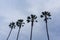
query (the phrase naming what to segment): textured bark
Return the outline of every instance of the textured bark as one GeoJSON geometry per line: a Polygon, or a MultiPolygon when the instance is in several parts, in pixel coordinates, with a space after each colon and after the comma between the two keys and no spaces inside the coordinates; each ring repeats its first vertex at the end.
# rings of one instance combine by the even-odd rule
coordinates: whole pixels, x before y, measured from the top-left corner
{"type": "Polygon", "coordinates": [[[19,28],[16,40],[18,40],[20,31],[21,26],[20,24],[20,28],[19,28]]]}
{"type": "Polygon", "coordinates": [[[7,38],[7,40],[8,40],[12,31],[12,29],[11,29],[7,38]]]}
{"type": "Polygon", "coordinates": [[[32,36],[33,26],[33,21],[31,24],[31,29],[30,40],[32,40],[32,36]]]}
{"type": "Polygon", "coordinates": [[[47,36],[48,40],[50,40],[48,31],[47,20],[46,21],[46,28],[47,36]]]}

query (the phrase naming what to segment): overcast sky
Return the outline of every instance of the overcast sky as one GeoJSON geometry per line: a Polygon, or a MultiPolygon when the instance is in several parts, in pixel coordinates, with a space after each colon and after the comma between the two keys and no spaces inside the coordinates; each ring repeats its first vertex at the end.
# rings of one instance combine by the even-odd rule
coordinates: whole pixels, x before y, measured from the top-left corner
{"type": "MultiPolygon", "coordinates": [[[[34,23],[33,34],[33,40],[47,40],[46,32],[45,25],[45,21],[44,23],[43,19],[40,18],[41,12],[45,11],[49,11],[50,12],[52,16],[51,17],[52,19],[48,21],[48,26],[50,38],[50,40],[60,40],[60,0],[0,0],[0,40],[6,40],[7,37],[9,33],[10,29],[8,25],[9,25],[9,23],[13,21],[14,22],[15,22],[19,19],[24,19],[25,24],[23,28],[22,26],[19,37],[19,40],[29,40],[30,36],[30,33],[31,23],[28,23],[26,22],[27,16],[30,16],[30,14],[36,14],[38,18],[37,17],[38,23],[34,23]]],[[[10,36],[9,40],[16,40],[18,29],[18,28],[17,26],[15,30],[14,28],[10,36]]]]}

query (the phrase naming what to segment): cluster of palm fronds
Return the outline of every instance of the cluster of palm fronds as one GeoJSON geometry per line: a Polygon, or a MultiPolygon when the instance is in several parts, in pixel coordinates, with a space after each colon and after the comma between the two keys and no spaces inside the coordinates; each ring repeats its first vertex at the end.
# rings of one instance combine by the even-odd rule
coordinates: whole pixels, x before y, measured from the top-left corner
{"type": "MultiPolygon", "coordinates": [[[[24,23],[25,24],[23,19],[19,19],[16,23],[14,22],[10,23],[9,26],[11,29],[9,34],[7,38],[7,40],[8,40],[12,30],[13,29],[17,26],[18,28],[19,26],[19,28],[16,40],[18,40],[20,30],[23,25],[24,27],[24,23]]],[[[39,17],[43,18],[44,16],[44,20],[46,24],[46,28],[47,36],[48,40],[50,40],[49,37],[48,29],[47,24],[47,20],[52,18],[50,18],[50,15],[51,17],[50,12],[45,11],[41,13],[43,14],[39,17]]],[[[32,14],[30,15],[32,16],[28,16],[27,19],[27,23],[31,22],[31,29],[30,40],[32,40],[32,36],[33,26],[34,22],[39,22],[35,19],[37,19],[37,16],[32,14]]]]}

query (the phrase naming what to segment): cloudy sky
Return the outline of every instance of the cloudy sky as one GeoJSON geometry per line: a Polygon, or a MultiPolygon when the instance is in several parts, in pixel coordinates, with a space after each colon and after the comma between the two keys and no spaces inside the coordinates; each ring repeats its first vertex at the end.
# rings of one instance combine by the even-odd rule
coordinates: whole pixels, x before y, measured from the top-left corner
{"type": "MultiPolygon", "coordinates": [[[[50,38],[50,40],[60,40],[60,0],[0,0],[0,40],[6,40],[7,36],[8,36],[10,29],[8,25],[9,25],[9,23],[13,21],[14,22],[15,22],[19,19],[24,19],[25,24],[23,28],[22,26],[19,37],[19,40],[29,40],[30,34],[30,30],[31,26],[30,28],[31,24],[32,23],[27,23],[26,20],[27,16],[29,16],[31,14],[36,14],[38,18],[37,17],[38,23],[34,23],[33,36],[33,40],[47,40],[46,32],[45,25],[45,21],[44,23],[43,19],[40,18],[41,12],[45,11],[49,11],[50,12],[52,16],[51,17],[52,19],[48,21],[48,26],[50,38]]],[[[10,36],[9,40],[16,40],[17,32],[18,32],[18,28],[17,26],[15,30],[14,28],[10,36]]]]}

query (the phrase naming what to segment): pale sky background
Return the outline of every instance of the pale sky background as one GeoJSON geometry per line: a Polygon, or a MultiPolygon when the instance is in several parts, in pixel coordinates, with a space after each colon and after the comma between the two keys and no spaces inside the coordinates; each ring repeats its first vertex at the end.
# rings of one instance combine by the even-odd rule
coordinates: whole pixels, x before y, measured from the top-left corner
{"type": "MultiPolygon", "coordinates": [[[[10,30],[9,26],[8,26],[10,22],[14,21],[15,22],[19,19],[24,19],[25,21],[23,21],[27,24],[23,25],[25,26],[21,28],[21,31],[19,36],[19,40],[29,40],[30,36],[30,25],[31,27],[30,23],[27,23],[26,21],[27,15],[28,16],[31,14],[36,14],[38,16],[37,21],[38,19],[38,23],[34,23],[33,34],[33,40],[47,40],[47,38],[45,28],[45,21],[44,23],[43,19],[40,18],[41,12],[45,11],[49,11],[50,12],[52,16],[51,17],[52,19],[48,21],[48,26],[49,30],[50,40],[60,40],[60,0],[0,0],[0,40],[6,40],[6,39],[8,35],[10,30]]],[[[14,28],[10,36],[9,40],[16,40],[18,29],[18,28],[17,26],[15,30],[14,28]]]]}

